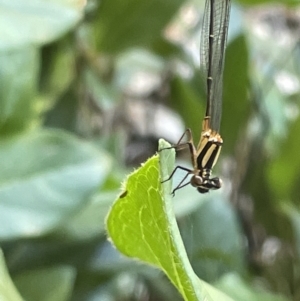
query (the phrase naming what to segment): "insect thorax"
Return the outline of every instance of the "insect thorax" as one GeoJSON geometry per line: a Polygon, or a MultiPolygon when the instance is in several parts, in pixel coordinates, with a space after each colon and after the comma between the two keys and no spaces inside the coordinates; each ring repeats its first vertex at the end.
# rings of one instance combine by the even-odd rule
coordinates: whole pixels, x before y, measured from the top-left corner
{"type": "Polygon", "coordinates": [[[199,172],[199,176],[200,176],[204,179],[209,179],[212,173],[212,170],[210,169],[204,169],[200,171],[199,172]]]}

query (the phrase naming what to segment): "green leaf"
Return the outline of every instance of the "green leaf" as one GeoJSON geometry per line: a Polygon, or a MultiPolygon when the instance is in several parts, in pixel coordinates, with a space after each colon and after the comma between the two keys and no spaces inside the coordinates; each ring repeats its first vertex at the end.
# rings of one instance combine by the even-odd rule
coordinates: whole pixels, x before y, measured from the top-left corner
{"type": "Polygon", "coordinates": [[[236,300],[243,301],[288,301],[288,299],[284,297],[278,295],[272,294],[262,289],[253,289],[246,283],[236,274],[229,274],[225,276],[218,282],[217,287],[236,300]]]}
{"type": "Polygon", "coordinates": [[[243,238],[238,219],[228,200],[223,198],[224,192],[213,192],[209,201],[203,202],[195,212],[188,216],[185,223],[181,222],[181,232],[187,246],[190,246],[189,254],[194,268],[197,274],[202,278],[210,282],[215,281],[223,274],[234,270],[240,273],[245,272],[243,238]],[[190,229],[198,229],[193,231],[190,229]]]}
{"type": "Polygon", "coordinates": [[[248,51],[245,37],[244,35],[240,35],[229,44],[226,51],[226,55],[224,73],[223,113],[220,132],[224,140],[224,144],[222,148],[222,152],[231,154],[234,150],[238,136],[245,125],[251,112],[247,94],[248,92],[248,51]]]}
{"type": "Polygon", "coordinates": [[[299,188],[300,166],[299,145],[298,140],[294,137],[298,137],[300,132],[300,120],[299,118],[291,124],[288,132],[288,136],[276,145],[279,150],[276,159],[268,166],[267,173],[267,179],[269,184],[272,189],[272,194],[277,197],[273,197],[281,202],[285,202],[286,200],[293,201],[295,205],[299,205],[299,194],[300,190],[299,188]]]}
{"type": "Polygon", "coordinates": [[[31,123],[35,121],[34,114],[36,110],[35,106],[36,102],[35,97],[37,89],[37,85],[39,68],[39,53],[37,49],[33,47],[28,47],[21,50],[7,51],[0,52],[0,63],[1,67],[0,72],[0,100],[0,135],[7,135],[8,133],[26,129],[31,123]]]}
{"type": "Polygon", "coordinates": [[[101,2],[99,9],[99,14],[95,26],[95,30],[98,49],[101,51],[109,53],[118,53],[130,47],[141,47],[145,46],[147,48],[153,43],[157,41],[157,37],[162,35],[162,31],[177,11],[184,1],[180,0],[167,0],[163,1],[157,0],[148,1],[132,0],[123,1],[123,0],[105,0],[101,2]],[[121,20],[121,27],[119,22],[115,20],[121,20]]]}
{"type": "Polygon", "coordinates": [[[82,15],[82,9],[86,1],[66,0],[50,0],[46,1],[42,0],[2,0],[0,4],[0,23],[1,33],[0,50],[5,50],[22,47],[25,45],[43,45],[52,41],[60,37],[76,25],[82,15]]]}
{"type": "Polygon", "coordinates": [[[57,102],[52,109],[46,112],[44,120],[44,125],[51,128],[58,128],[66,130],[70,132],[76,132],[78,129],[78,117],[79,103],[78,94],[75,89],[71,88],[67,90],[57,102]]]}
{"type": "Polygon", "coordinates": [[[88,204],[81,210],[64,223],[55,231],[54,235],[59,237],[66,241],[67,239],[72,240],[85,240],[93,238],[103,233],[105,229],[104,220],[111,206],[112,201],[115,197],[117,193],[115,192],[104,192],[96,194],[88,204]]]}
{"type": "MultiPolygon", "coordinates": [[[[161,180],[167,178],[174,168],[175,154],[174,149],[170,150],[165,150],[160,153],[160,159],[157,155],[148,160],[142,167],[131,174],[124,185],[123,192],[113,205],[107,219],[107,231],[112,241],[119,251],[130,257],[136,258],[155,266],[163,270],[171,281],[182,295],[186,301],[197,300],[205,300],[209,301],[216,300],[232,300],[208,284],[197,278],[188,260],[187,255],[182,242],[173,211],[171,194],[170,193],[172,185],[171,181],[167,181],[164,185],[161,185],[161,180]],[[161,170],[160,172],[159,158],[161,161],[161,170]]],[[[171,145],[160,139],[160,150],[171,145]]]]}
{"type": "Polygon", "coordinates": [[[173,43],[165,39],[161,36],[158,36],[156,40],[154,41],[152,45],[149,45],[148,49],[160,56],[164,58],[170,58],[175,57],[179,58],[183,56],[183,51],[181,47],[180,49],[180,46],[173,43]]]}
{"type": "Polygon", "coordinates": [[[82,207],[96,190],[105,177],[110,166],[110,160],[106,155],[99,152],[88,144],[84,143],[61,131],[47,131],[43,130],[7,139],[0,140],[0,219],[1,223],[0,232],[0,239],[11,239],[19,237],[29,237],[42,235],[55,227],[66,218],[82,207]]]}
{"type": "Polygon", "coordinates": [[[296,249],[298,253],[298,257],[300,257],[300,212],[299,208],[298,208],[292,204],[287,204],[287,203],[281,205],[281,208],[285,214],[289,217],[293,230],[295,242],[296,249]]]}
{"type": "Polygon", "coordinates": [[[41,65],[40,82],[40,87],[41,93],[47,100],[44,105],[45,109],[44,110],[52,107],[54,102],[66,91],[74,79],[76,72],[75,49],[71,39],[66,38],[58,41],[58,42],[48,45],[42,49],[41,56],[42,61],[41,65]]]}
{"type": "Polygon", "coordinates": [[[35,301],[64,301],[69,300],[72,292],[75,278],[75,270],[71,267],[63,266],[59,266],[61,267],[56,267],[44,269],[27,271],[17,276],[14,280],[18,289],[22,295],[26,300],[35,301]]]}
{"type": "Polygon", "coordinates": [[[23,301],[23,300],[18,292],[15,287],[8,273],[7,267],[6,267],[4,258],[2,250],[0,248],[0,300],[3,301],[23,301]]]}
{"type": "MultiPolygon", "coordinates": [[[[202,125],[202,120],[205,114],[204,101],[201,102],[201,94],[195,88],[192,83],[185,80],[179,77],[174,77],[171,83],[172,103],[173,106],[180,114],[183,118],[187,127],[192,129],[195,137],[199,137],[201,131],[202,125]]],[[[198,83],[202,81],[198,73],[196,73],[195,80],[198,83]]]]}

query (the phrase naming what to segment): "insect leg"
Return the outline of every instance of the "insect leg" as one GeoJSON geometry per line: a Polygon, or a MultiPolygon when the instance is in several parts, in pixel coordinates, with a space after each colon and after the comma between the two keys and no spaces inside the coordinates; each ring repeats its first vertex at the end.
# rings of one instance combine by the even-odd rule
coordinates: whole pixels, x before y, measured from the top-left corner
{"type": "MultiPolygon", "coordinates": [[[[190,184],[190,182],[188,182],[182,185],[179,184],[174,190],[173,188],[172,195],[175,196],[175,191],[176,191],[190,184]]],[[[185,180],[188,174],[184,177],[185,180]]],[[[181,183],[183,182],[182,180],[181,183]]]]}
{"type": "MultiPolygon", "coordinates": [[[[169,177],[165,180],[160,183],[163,183],[169,181],[174,175],[177,170],[178,169],[179,169],[183,170],[187,172],[187,175],[193,172],[192,171],[192,170],[189,169],[181,166],[176,166],[169,177]]],[[[187,177],[186,175],[184,179],[187,177]]]]}
{"type": "Polygon", "coordinates": [[[190,129],[189,128],[185,130],[185,131],[179,140],[177,144],[171,146],[166,148],[160,149],[159,152],[163,150],[175,148],[173,149],[178,150],[184,149],[187,146],[189,146],[190,150],[194,148],[192,146],[194,145],[193,140],[192,134],[190,129]],[[187,137],[187,142],[181,143],[181,142],[186,135],[187,137]]]}

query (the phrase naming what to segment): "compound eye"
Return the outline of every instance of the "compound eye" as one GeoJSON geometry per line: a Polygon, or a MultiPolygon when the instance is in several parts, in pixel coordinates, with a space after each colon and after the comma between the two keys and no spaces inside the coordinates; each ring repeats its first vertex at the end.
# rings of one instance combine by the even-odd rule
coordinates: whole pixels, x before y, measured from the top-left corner
{"type": "Polygon", "coordinates": [[[195,175],[191,178],[191,185],[195,187],[198,187],[202,185],[203,183],[203,178],[201,176],[195,175]]]}
{"type": "Polygon", "coordinates": [[[215,178],[211,179],[211,185],[213,186],[212,189],[217,189],[221,188],[222,184],[222,180],[218,178],[215,178]]]}
{"type": "Polygon", "coordinates": [[[210,192],[209,191],[209,189],[200,187],[197,187],[198,192],[202,194],[210,192]]]}

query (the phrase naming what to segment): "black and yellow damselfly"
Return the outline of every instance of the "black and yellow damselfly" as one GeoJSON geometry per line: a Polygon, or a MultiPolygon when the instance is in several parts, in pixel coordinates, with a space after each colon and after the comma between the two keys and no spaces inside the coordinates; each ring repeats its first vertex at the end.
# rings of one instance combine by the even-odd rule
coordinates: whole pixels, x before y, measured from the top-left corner
{"type": "Polygon", "coordinates": [[[206,91],[206,111],[204,119],[202,123],[202,131],[199,143],[196,149],[194,144],[191,130],[187,129],[180,139],[177,144],[170,147],[179,150],[188,147],[190,152],[193,169],[189,169],[178,165],[173,171],[168,179],[164,180],[163,182],[170,180],[178,169],[186,171],[186,175],[173,191],[173,194],[179,189],[189,184],[197,188],[198,192],[205,193],[212,189],[219,189],[223,182],[217,177],[211,178],[212,169],[216,163],[220,154],[223,141],[219,133],[221,119],[222,103],[223,75],[225,51],[227,38],[230,10],[230,0],[206,0],[201,35],[201,44],[200,55],[202,72],[205,79],[206,91]],[[192,175],[190,182],[184,183],[189,175],[192,175]],[[187,142],[182,142],[185,136],[187,137],[187,142]]]}

